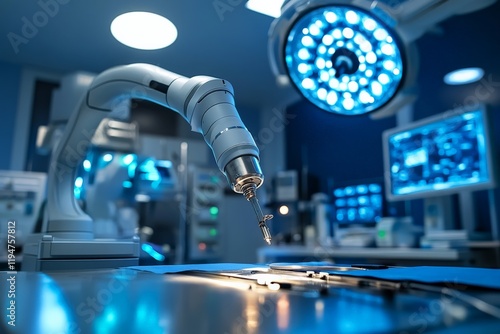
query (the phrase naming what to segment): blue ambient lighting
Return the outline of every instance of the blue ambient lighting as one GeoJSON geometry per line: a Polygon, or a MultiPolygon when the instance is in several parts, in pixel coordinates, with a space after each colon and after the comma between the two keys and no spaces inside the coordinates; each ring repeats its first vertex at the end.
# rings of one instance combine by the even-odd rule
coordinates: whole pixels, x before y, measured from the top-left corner
{"type": "Polygon", "coordinates": [[[285,59],[291,79],[303,95],[318,107],[327,111],[347,115],[363,114],[380,108],[394,96],[403,79],[403,65],[402,54],[396,38],[382,23],[365,11],[346,6],[329,6],[312,10],[299,19],[291,28],[285,48],[285,59]]]}
{"type": "Polygon", "coordinates": [[[81,188],[83,185],[83,178],[81,177],[77,177],[75,181],[75,187],[81,188]]]}
{"type": "Polygon", "coordinates": [[[162,261],[165,259],[165,256],[156,251],[151,245],[147,244],[142,244],[141,249],[148,254],[156,260],[161,262],[162,261]]]}
{"type": "Polygon", "coordinates": [[[381,184],[373,183],[361,184],[337,188],[333,189],[334,200],[333,204],[335,222],[341,224],[368,224],[377,222],[381,220],[383,205],[381,184]]]}
{"type": "Polygon", "coordinates": [[[83,167],[86,172],[89,172],[91,169],[92,165],[90,161],[86,159],[86,160],[83,161],[83,167]]]}
{"type": "Polygon", "coordinates": [[[128,154],[123,156],[121,161],[124,166],[128,166],[133,163],[136,159],[136,158],[135,154],[128,154]]]}
{"type": "Polygon", "coordinates": [[[82,177],[78,177],[75,179],[74,186],[74,195],[76,199],[81,199],[83,187],[83,181],[84,181],[82,177]]]}
{"type": "Polygon", "coordinates": [[[132,182],[127,180],[128,181],[123,181],[122,185],[124,189],[125,188],[132,188],[133,185],[132,182]]]}
{"type": "Polygon", "coordinates": [[[141,173],[141,179],[149,181],[161,181],[161,176],[158,171],[155,165],[155,161],[152,159],[147,159],[139,166],[139,170],[141,173]]]}
{"type": "Polygon", "coordinates": [[[135,161],[133,161],[128,167],[127,172],[130,179],[134,178],[137,166],[137,162],[135,161]]]}
{"type": "Polygon", "coordinates": [[[72,309],[69,305],[58,283],[57,283],[47,275],[42,276],[43,282],[41,285],[39,305],[40,305],[40,312],[35,321],[35,325],[41,332],[48,333],[55,333],[66,332],[71,325],[77,320],[73,315],[72,309]]]}
{"type": "Polygon", "coordinates": [[[161,167],[167,168],[171,168],[173,165],[171,161],[169,160],[159,160],[156,162],[156,166],[161,167]]]}
{"type": "Polygon", "coordinates": [[[114,156],[110,153],[106,153],[108,154],[104,154],[102,158],[102,159],[104,162],[108,162],[112,161],[113,157],[114,156]]]}

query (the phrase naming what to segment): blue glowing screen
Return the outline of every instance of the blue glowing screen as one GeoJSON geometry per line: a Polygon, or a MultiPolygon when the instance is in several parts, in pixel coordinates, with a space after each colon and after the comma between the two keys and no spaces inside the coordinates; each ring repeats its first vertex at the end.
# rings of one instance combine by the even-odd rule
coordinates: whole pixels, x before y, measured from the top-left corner
{"type": "Polygon", "coordinates": [[[404,131],[395,132],[387,138],[388,151],[390,183],[390,189],[393,196],[404,196],[427,193],[432,195],[439,191],[444,191],[466,186],[475,186],[479,184],[491,182],[490,178],[487,137],[483,112],[479,110],[460,114],[450,117],[440,116],[435,121],[404,131]]]}
{"type": "Polygon", "coordinates": [[[289,33],[285,47],[285,59],[290,77],[301,93],[310,101],[320,108],[330,112],[348,115],[354,115],[374,111],[390,100],[396,92],[403,78],[403,62],[399,44],[395,35],[380,21],[369,13],[347,6],[329,6],[318,8],[307,13],[295,22],[289,33]]]}
{"type": "Polygon", "coordinates": [[[368,183],[366,184],[359,184],[336,188],[333,191],[333,196],[334,218],[335,222],[340,223],[356,224],[359,223],[374,223],[379,221],[382,217],[383,201],[383,194],[381,184],[375,183],[368,183]]]}

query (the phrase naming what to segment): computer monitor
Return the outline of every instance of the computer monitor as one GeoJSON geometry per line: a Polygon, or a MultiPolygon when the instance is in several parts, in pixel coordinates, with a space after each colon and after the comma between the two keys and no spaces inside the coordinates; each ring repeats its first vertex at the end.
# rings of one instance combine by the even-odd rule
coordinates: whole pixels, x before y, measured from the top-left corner
{"type": "Polygon", "coordinates": [[[397,128],[386,130],[383,134],[384,163],[387,199],[392,201],[439,196],[452,194],[467,190],[471,191],[492,188],[495,184],[487,110],[483,105],[475,108],[463,109],[456,109],[397,128]]]}
{"type": "Polygon", "coordinates": [[[472,108],[455,109],[396,128],[387,130],[383,134],[383,143],[386,197],[388,201],[415,199],[424,199],[423,216],[426,235],[435,231],[453,230],[459,228],[467,230],[469,234],[475,232],[474,204],[470,202],[472,191],[495,188],[495,174],[487,108],[483,104],[472,108]]]}
{"type": "Polygon", "coordinates": [[[353,226],[374,226],[382,218],[383,214],[384,199],[383,192],[383,183],[380,178],[375,180],[364,180],[345,182],[334,187],[332,191],[333,199],[333,220],[336,224],[344,227],[353,226]]]}

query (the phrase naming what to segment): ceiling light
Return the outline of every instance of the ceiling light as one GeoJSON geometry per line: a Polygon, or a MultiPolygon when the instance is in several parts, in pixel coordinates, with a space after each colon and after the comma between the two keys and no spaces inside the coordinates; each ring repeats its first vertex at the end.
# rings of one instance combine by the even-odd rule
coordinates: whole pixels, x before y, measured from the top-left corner
{"type": "Polygon", "coordinates": [[[287,76],[291,84],[305,98],[318,107],[332,113],[347,115],[356,115],[370,113],[370,118],[378,119],[393,115],[417,99],[418,52],[416,40],[444,20],[454,15],[469,13],[490,6],[496,0],[479,0],[472,2],[467,0],[443,1],[429,8],[429,1],[399,1],[397,12],[385,1],[339,0],[287,0],[283,2],[280,16],[273,21],[268,32],[268,55],[272,72],[282,85],[287,83],[282,77],[287,76]]]}
{"type": "Polygon", "coordinates": [[[145,50],[154,50],[164,48],[172,44],[177,39],[177,30],[174,24],[166,18],[157,14],[146,12],[128,12],[118,16],[111,22],[111,32],[116,39],[123,44],[133,48],[145,50]]]}
{"type": "Polygon", "coordinates": [[[456,70],[446,74],[444,78],[444,82],[449,85],[457,85],[466,84],[478,81],[484,76],[484,70],[476,67],[466,68],[456,70]]]}
{"type": "Polygon", "coordinates": [[[250,0],[246,2],[245,6],[249,9],[265,15],[267,15],[276,18],[280,16],[281,12],[281,7],[284,1],[285,0],[250,0]]]}
{"type": "MultiPolygon", "coordinates": [[[[303,10],[291,18],[286,34],[282,39],[282,62],[292,82],[302,95],[321,109],[334,113],[348,115],[357,115],[375,111],[391,100],[402,85],[405,74],[404,46],[399,37],[387,24],[367,10],[347,5],[325,5],[303,10]]],[[[286,9],[282,17],[276,20],[281,20],[287,13],[286,9]]]]}

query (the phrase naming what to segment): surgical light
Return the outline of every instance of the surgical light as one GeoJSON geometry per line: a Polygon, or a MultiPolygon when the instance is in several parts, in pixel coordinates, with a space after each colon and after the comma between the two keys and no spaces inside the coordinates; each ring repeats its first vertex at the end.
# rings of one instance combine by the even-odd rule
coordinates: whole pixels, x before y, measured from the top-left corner
{"type": "Polygon", "coordinates": [[[375,111],[391,100],[402,84],[405,72],[405,66],[403,46],[398,37],[387,24],[367,10],[347,5],[324,5],[305,12],[292,23],[284,44],[284,57],[287,71],[293,83],[303,96],[320,108],[333,113],[348,115],[357,115],[375,111]]]}
{"type": "Polygon", "coordinates": [[[117,16],[112,22],[110,28],[112,34],[118,41],[127,46],[138,49],[145,50],[154,50],[164,48],[172,44],[177,39],[177,29],[171,21],[160,15],[148,12],[129,12],[117,16]]]}
{"type": "Polygon", "coordinates": [[[444,82],[449,85],[458,85],[472,83],[480,80],[484,75],[484,70],[480,68],[476,67],[472,67],[470,68],[466,68],[460,69],[447,73],[444,78],[444,82]]]}
{"type": "Polygon", "coordinates": [[[369,113],[370,118],[377,119],[392,116],[417,99],[418,93],[416,80],[419,66],[416,40],[450,17],[480,10],[493,4],[497,0],[411,1],[397,1],[397,10],[390,1],[316,0],[285,0],[281,8],[281,14],[272,22],[268,34],[268,53],[271,69],[276,78],[276,85],[284,89],[293,87],[297,92],[319,108],[335,114],[354,115],[369,113]]]}

